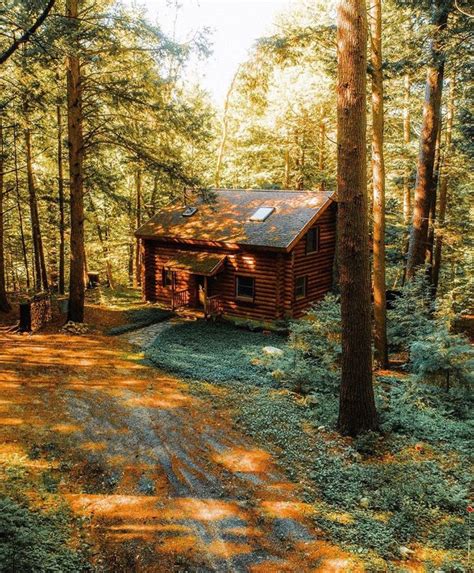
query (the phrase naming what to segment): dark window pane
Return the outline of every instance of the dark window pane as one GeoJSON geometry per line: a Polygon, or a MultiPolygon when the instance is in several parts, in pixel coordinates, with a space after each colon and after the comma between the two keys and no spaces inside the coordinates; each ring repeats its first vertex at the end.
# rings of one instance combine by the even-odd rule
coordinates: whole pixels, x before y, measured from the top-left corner
{"type": "Polygon", "coordinates": [[[307,282],[307,278],[308,277],[305,276],[301,277],[297,277],[295,281],[295,298],[303,298],[306,296],[307,282]]]}
{"type": "Polygon", "coordinates": [[[307,232],[306,239],[306,253],[318,252],[319,248],[319,227],[314,227],[307,232]]]}
{"type": "Polygon", "coordinates": [[[237,276],[236,281],[236,296],[240,298],[254,299],[255,281],[253,277],[237,276]]]}

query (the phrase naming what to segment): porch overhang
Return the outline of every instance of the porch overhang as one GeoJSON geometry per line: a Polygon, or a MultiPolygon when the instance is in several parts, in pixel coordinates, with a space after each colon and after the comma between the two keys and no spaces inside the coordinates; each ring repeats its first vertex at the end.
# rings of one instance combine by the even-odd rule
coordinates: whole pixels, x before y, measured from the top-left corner
{"type": "Polygon", "coordinates": [[[213,254],[197,251],[177,251],[174,256],[165,263],[165,268],[172,270],[178,270],[188,272],[192,274],[200,275],[210,277],[214,276],[221,270],[225,263],[226,255],[213,254]]]}

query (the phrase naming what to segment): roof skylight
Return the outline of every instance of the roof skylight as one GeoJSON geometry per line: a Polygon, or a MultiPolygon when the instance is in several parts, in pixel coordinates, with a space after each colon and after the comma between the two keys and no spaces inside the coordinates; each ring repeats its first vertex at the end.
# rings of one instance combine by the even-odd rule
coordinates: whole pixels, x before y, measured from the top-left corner
{"type": "Polygon", "coordinates": [[[254,212],[250,218],[250,221],[261,222],[265,221],[275,210],[275,208],[273,207],[260,207],[254,212]]]}
{"type": "Polygon", "coordinates": [[[188,207],[184,208],[186,209],[182,212],[182,216],[185,217],[190,217],[194,215],[197,211],[198,210],[197,207],[188,206],[188,207]]]}

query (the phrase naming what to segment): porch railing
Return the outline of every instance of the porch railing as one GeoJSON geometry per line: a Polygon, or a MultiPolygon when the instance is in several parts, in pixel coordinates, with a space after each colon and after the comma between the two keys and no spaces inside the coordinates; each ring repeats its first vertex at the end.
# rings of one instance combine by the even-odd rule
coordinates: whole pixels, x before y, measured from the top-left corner
{"type": "Polygon", "coordinates": [[[172,297],[172,311],[189,305],[190,296],[188,290],[181,290],[173,292],[172,297]]]}
{"type": "Polygon", "coordinates": [[[212,295],[214,296],[207,297],[205,301],[205,315],[209,317],[218,316],[223,313],[223,306],[222,299],[220,295],[212,295]]]}

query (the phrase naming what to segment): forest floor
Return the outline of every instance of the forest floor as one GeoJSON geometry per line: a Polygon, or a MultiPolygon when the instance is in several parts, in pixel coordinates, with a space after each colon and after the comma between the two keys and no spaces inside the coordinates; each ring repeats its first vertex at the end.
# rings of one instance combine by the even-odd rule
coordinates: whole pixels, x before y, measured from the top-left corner
{"type": "Polygon", "coordinates": [[[149,365],[123,337],[104,336],[103,329],[124,322],[120,309],[89,306],[86,320],[102,327],[80,336],[62,332],[55,324],[32,336],[0,332],[0,479],[3,491],[21,491],[33,508],[46,509],[66,501],[82,522],[93,563],[99,570],[119,572],[142,571],[269,571],[355,571],[363,569],[351,556],[327,541],[311,520],[311,507],[300,500],[297,486],[284,477],[270,454],[234,428],[229,416],[189,391],[188,384],[149,365]]]}
{"type": "MultiPolygon", "coordinates": [[[[286,340],[281,336],[163,314],[163,310],[139,302],[136,292],[97,291],[89,294],[86,310],[87,331],[82,336],[63,331],[64,316],[33,335],[17,335],[0,328],[0,501],[5,495],[42,516],[54,510],[60,518],[49,525],[66,523],[72,549],[86,555],[96,572],[250,572],[378,572],[469,571],[465,550],[470,534],[465,515],[465,489],[469,479],[468,426],[449,410],[438,409],[417,395],[404,402],[406,374],[396,370],[376,372],[376,385],[390,388],[398,402],[392,414],[381,401],[384,420],[396,425],[384,435],[368,436],[358,442],[337,435],[332,421],[337,413],[337,397],[324,392],[313,401],[279,386],[255,357],[266,345],[282,348],[286,340]]],[[[50,570],[80,571],[88,569],[61,566],[50,570]]],[[[29,541],[20,537],[28,560],[29,541]]],[[[2,321],[5,325],[17,320],[14,313],[2,321]]],[[[57,554],[59,541],[48,550],[57,554]]],[[[2,567],[2,542],[0,538],[0,571],[2,567]]]]}

